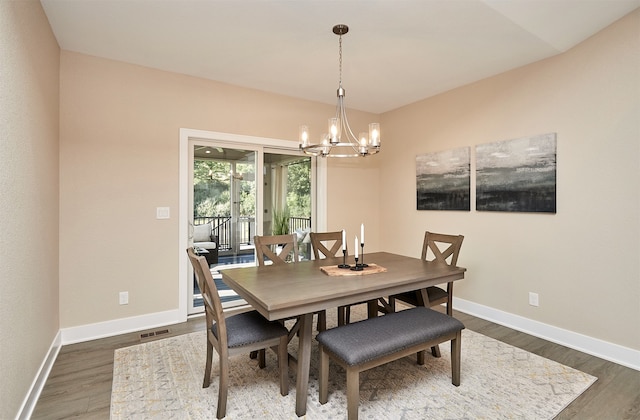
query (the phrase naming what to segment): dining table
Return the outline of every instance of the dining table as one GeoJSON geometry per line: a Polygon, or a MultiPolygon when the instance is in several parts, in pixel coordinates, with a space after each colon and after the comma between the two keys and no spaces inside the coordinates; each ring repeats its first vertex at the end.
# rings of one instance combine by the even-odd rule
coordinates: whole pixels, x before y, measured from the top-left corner
{"type": "MultiPolygon", "coordinates": [[[[405,292],[425,289],[430,286],[463,279],[467,269],[387,252],[374,252],[364,256],[369,267],[361,272],[348,269],[336,270],[336,266],[344,262],[344,256],[286,264],[224,269],[220,270],[224,282],[257,311],[269,320],[280,320],[297,316],[300,324],[298,340],[296,398],[296,414],[303,417],[306,413],[311,355],[313,313],[320,311],[368,301],[368,317],[375,317],[378,312],[378,299],[405,292]]],[[[353,265],[354,257],[347,257],[346,263],[353,265]]]]}

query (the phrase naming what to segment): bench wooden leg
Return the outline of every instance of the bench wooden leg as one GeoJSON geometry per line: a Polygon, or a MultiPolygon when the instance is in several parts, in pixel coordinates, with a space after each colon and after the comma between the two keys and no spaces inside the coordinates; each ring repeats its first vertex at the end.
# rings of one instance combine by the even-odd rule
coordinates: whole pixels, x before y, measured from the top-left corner
{"type": "Polygon", "coordinates": [[[359,393],[359,371],[354,368],[347,368],[347,402],[348,420],[358,420],[359,393]]]}
{"type": "Polygon", "coordinates": [[[319,400],[320,404],[325,404],[328,400],[328,387],[329,365],[329,357],[327,353],[323,349],[321,344],[320,346],[319,377],[319,400]]]}
{"type": "Polygon", "coordinates": [[[461,350],[461,331],[458,331],[455,339],[451,340],[451,357],[452,379],[452,384],[456,386],[460,386],[461,350]]]}

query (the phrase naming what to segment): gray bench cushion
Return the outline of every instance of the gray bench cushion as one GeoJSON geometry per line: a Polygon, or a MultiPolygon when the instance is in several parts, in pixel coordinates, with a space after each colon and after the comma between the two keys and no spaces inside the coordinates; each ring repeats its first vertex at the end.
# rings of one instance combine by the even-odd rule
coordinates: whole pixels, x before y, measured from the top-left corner
{"type": "Polygon", "coordinates": [[[439,337],[464,329],[464,325],[456,319],[442,313],[423,307],[409,309],[327,330],[318,334],[316,338],[320,343],[350,366],[358,365],[396,352],[415,345],[437,339],[439,337]]]}

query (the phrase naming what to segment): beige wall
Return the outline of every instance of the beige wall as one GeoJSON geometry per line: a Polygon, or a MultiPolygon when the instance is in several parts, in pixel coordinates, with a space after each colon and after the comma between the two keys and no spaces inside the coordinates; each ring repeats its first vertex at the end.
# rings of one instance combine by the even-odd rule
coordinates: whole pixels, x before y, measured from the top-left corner
{"type": "Polygon", "coordinates": [[[0,373],[0,418],[7,419],[16,415],[59,329],[58,308],[58,156],[59,49],[39,1],[0,1],[0,230],[0,373]]]}
{"type": "MultiPolygon", "coordinates": [[[[178,261],[186,255],[178,249],[179,149],[179,128],[187,128],[297,141],[299,123],[306,122],[319,133],[334,110],[334,105],[322,105],[195,78],[64,51],[61,55],[61,128],[60,163],[61,170],[60,259],[60,300],[61,326],[65,328],[178,309],[178,261]],[[155,209],[159,206],[171,207],[171,220],[155,220],[155,209]],[[118,304],[118,291],[129,291],[129,305],[118,304]]],[[[366,192],[367,181],[377,175],[370,162],[364,172],[355,160],[341,165],[330,164],[330,183],[348,178],[349,183],[340,184],[343,192],[354,192],[334,200],[334,192],[329,196],[330,204],[337,201],[347,209],[376,207],[377,195],[366,192]]],[[[370,211],[352,221],[330,208],[328,216],[329,228],[345,226],[353,231],[369,219],[373,229],[376,219],[369,218],[370,211]]],[[[375,116],[354,111],[352,125],[365,127],[375,116]]],[[[377,236],[371,228],[371,240],[377,236]]]]}
{"type": "Polygon", "coordinates": [[[418,257],[424,230],[465,234],[459,264],[468,268],[467,279],[456,285],[456,296],[475,303],[637,350],[640,346],[638,323],[640,319],[640,105],[640,11],[636,11],[566,53],[402,108],[383,116],[382,123],[386,135],[381,170],[380,230],[390,250],[418,257]],[[472,212],[417,211],[415,193],[415,155],[469,146],[475,155],[474,145],[550,132],[557,132],[557,214],[525,214],[490,212],[476,212],[472,180],[472,212]],[[540,293],[540,307],[528,306],[528,291],[540,293]]]}

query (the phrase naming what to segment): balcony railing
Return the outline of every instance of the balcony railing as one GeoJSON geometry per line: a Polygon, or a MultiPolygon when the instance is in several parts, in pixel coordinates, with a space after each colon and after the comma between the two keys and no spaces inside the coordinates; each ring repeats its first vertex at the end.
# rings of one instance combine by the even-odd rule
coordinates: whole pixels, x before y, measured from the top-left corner
{"type": "Polygon", "coordinates": [[[290,217],[289,222],[289,232],[293,233],[294,232],[298,229],[310,229],[311,227],[311,218],[299,217],[290,217]]]}
{"type": "MultiPolygon", "coordinates": [[[[232,220],[231,216],[194,216],[194,225],[199,225],[211,222],[213,235],[218,236],[218,245],[220,251],[227,251],[233,249],[231,241],[232,225],[232,220]]],[[[238,218],[238,240],[239,244],[253,244],[253,238],[256,233],[255,224],[255,217],[243,216],[238,218]]],[[[310,229],[311,225],[311,218],[297,217],[290,217],[289,224],[289,229],[291,233],[298,229],[310,229]]]]}

